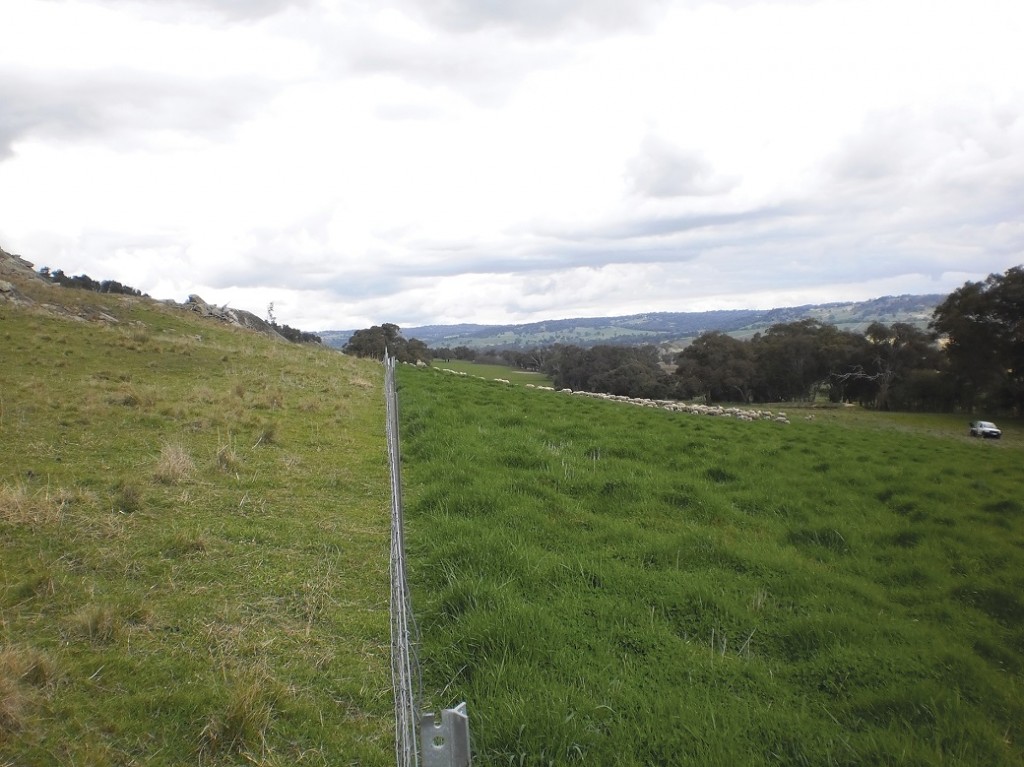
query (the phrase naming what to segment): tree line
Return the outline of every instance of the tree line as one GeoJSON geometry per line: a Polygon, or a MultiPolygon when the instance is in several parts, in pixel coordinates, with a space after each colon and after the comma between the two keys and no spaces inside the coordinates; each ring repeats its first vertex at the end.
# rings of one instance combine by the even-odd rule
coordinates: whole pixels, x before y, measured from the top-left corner
{"type": "Polygon", "coordinates": [[[49,267],[44,266],[38,270],[38,274],[43,278],[53,283],[66,287],[104,293],[122,294],[141,297],[145,295],[139,290],[114,280],[108,280],[98,281],[84,274],[69,276],[59,269],[51,271],[49,267]]]}
{"type": "Polygon", "coordinates": [[[682,351],[668,357],[656,346],[597,345],[585,348],[567,343],[527,349],[476,351],[464,346],[429,349],[418,339],[404,340],[397,325],[387,324],[356,332],[343,350],[351,355],[383,357],[386,348],[404,362],[456,359],[495,362],[548,374],[555,387],[653,399],[701,400],[708,403],[812,402],[823,399],[836,403],[852,403],[883,410],[931,411],[974,410],[1020,414],[1024,408],[1024,267],[1018,266],[979,282],[968,282],[948,296],[935,310],[926,330],[907,323],[872,323],[862,332],[848,331],[811,319],[776,324],[746,340],[717,331],[704,332],[682,351]]]}

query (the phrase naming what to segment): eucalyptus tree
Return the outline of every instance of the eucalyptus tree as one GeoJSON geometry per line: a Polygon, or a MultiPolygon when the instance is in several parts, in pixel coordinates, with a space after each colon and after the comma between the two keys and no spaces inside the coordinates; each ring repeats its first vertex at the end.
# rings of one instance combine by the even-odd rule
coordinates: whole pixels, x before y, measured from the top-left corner
{"type": "Polygon", "coordinates": [[[1020,413],[1024,407],[1024,266],[1014,266],[1004,274],[991,274],[983,282],[968,282],[948,296],[934,311],[931,328],[942,335],[950,370],[959,403],[968,410],[980,407],[1004,408],[1020,413]]]}

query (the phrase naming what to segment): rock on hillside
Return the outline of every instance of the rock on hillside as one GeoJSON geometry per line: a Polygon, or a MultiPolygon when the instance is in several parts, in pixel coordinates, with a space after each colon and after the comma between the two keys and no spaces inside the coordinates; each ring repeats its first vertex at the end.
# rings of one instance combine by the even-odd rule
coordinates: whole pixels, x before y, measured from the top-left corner
{"type": "Polygon", "coordinates": [[[10,276],[36,279],[43,281],[41,277],[34,271],[34,265],[21,257],[7,252],[0,248],[0,277],[10,277],[10,276]]]}
{"type": "Polygon", "coordinates": [[[184,307],[198,313],[202,316],[219,320],[230,324],[259,332],[283,341],[288,341],[273,326],[250,312],[226,307],[216,307],[209,304],[197,295],[192,294],[184,305],[184,307]]]}
{"type": "MultiPolygon", "coordinates": [[[[118,322],[115,318],[98,310],[92,311],[82,307],[71,308],[60,304],[58,291],[74,289],[57,286],[34,271],[34,265],[20,256],[9,253],[0,248],[0,300],[24,306],[35,305],[35,301],[25,294],[25,285],[30,282],[46,286],[54,291],[54,301],[38,305],[44,310],[82,320],[100,320],[110,322],[118,322]]],[[[283,341],[288,341],[275,328],[249,311],[212,306],[198,296],[192,294],[184,304],[168,301],[167,305],[195,312],[205,317],[264,334],[283,341]]],[[[148,300],[134,298],[129,300],[148,300]]]]}
{"type": "Polygon", "coordinates": [[[0,300],[21,305],[30,305],[34,302],[20,290],[18,284],[26,280],[33,280],[43,283],[47,282],[34,271],[34,265],[21,257],[7,252],[0,248],[0,300]]]}

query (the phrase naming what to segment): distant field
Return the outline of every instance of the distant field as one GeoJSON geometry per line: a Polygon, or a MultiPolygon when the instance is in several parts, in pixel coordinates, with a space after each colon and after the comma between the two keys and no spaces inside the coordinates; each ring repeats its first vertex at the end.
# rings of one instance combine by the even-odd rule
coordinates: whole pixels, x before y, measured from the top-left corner
{"type": "Polygon", "coordinates": [[[423,638],[424,687],[437,706],[468,702],[477,765],[996,765],[1024,764],[1024,482],[1020,479],[1024,445],[1014,423],[1001,443],[969,439],[964,418],[869,413],[839,409],[790,413],[791,425],[684,415],[405,369],[400,374],[410,575],[423,638]]]}
{"type": "Polygon", "coordinates": [[[481,364],[459,360],[446,361],[442,360],[434,360],[432,367],[439,369],[448,369],[465,373],[470,376],[477,376],[493,380],[497,378],[503,379],[515,384],[520,384],[532,383],[539,386],[551,386],[551,381],[547,375],[537,372],[529,372],[508,366],[481,364]]]}

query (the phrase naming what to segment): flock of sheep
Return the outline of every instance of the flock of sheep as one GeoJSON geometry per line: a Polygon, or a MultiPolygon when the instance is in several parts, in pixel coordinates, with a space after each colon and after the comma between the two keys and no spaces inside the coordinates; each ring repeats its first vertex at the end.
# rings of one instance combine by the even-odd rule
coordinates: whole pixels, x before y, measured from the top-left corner
{"type": "MultiPolygon", "coordinates": [[[[667,400],[656,400],[582,391],[575,391],[569,388],[557,389],[553,387],[525,384],[526,388],[544,391],[550,391],[625,403],[638,406],[660,408],[670,411],[710,416],[729,417],[744,421],[768,420],[784,424],[791,423],[785,413],[766,410],[696,404],[667,400]]],[[[441,372],[460,376],[469,377],[467,373],[440,367],[441,372]]],[[[509,379],[495,378],[495,382],[511,385],[509,379]]],[[[485,381],[483,376],[471,376],[485,381]]]]}

